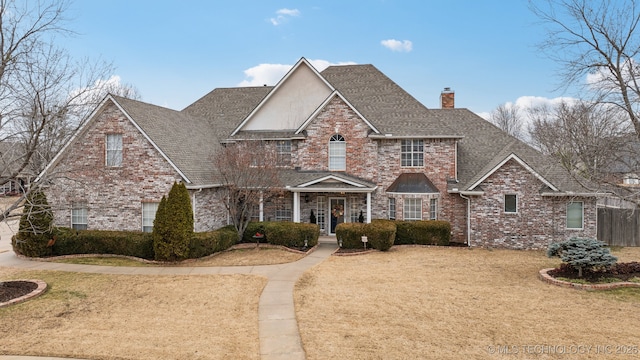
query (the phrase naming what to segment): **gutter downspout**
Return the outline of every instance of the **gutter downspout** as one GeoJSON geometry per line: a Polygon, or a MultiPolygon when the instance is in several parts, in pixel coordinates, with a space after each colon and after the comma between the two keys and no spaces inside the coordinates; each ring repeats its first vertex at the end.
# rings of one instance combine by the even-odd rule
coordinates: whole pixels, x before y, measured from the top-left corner
{"type": "Polygon", "coordinates": [[[461,193],[459,193],[460,197],[467,200],[467,217],[466,215],[467,221],[467,245],[470,247],[471,224],[470,219],[470,198],[466,196],[461,193]]]}

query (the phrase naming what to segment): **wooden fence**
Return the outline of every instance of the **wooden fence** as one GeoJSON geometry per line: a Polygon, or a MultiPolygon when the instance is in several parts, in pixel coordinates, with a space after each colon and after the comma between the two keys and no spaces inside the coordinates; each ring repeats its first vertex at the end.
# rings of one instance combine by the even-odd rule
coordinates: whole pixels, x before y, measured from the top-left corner
{"type": "Polygon", "coordinates": [[[616,246],[640,246],[640,209],[630,210],[632,209],[606,208],[598,208],[597,219],[598,224],[597,231],[597,238],[609,245],[616,246]]]}

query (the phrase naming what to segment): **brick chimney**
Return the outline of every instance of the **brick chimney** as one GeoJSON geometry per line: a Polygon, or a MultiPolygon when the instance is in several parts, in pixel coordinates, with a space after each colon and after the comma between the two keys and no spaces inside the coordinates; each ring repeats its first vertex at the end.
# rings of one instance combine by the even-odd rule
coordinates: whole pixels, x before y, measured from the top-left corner
{"type": "Polygon", "coordinates": [[[440,96],[441,106],[442,109],[453,109],[455,106],[454,102],[455,96],[455,92],[450,89],[452,88],[446,87],[445,87],[440,96]]]}

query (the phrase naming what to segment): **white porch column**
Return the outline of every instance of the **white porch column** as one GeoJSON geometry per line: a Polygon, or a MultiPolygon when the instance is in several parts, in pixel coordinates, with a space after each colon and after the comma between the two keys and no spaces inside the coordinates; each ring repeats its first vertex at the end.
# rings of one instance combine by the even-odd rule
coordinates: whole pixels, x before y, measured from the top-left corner
{"type": "Polygon", "coordinates": [[[298,192],[293,192],[293,222],[299,223],[300,221],[300,193],[298,192]]]}
{"type": "Polygon", "coordinates": [[[262,222],[264,221],[264,200],[263,193],[261,190],[260,194],[259,203],[259,221],[262,222]]]}
{"type": "Polygon", "coordinates": [[[367,191],[366,208],[367,215],[366,219],[366,223],[371,223],[371,193],[367,191]]]}

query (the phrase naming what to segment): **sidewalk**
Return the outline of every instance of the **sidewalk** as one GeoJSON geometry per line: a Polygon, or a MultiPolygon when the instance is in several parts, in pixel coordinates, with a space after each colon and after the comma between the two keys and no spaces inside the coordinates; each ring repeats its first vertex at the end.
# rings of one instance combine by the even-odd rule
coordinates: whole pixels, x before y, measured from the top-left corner
{"type": "MultiPolygon", "coordinates": [[[[252,274],[265,276],[269,279],[259,299],[259,320],[260,354],[262,360],[277,360],[281,359],[302,360],[306,359],[298,328],[293,300],[293,290],[295,283],[303,272],[327,259],[337,248],[335,238],[329,237],[321,237],[318,246],[314,252],[299,260],[292,263],[273,265],[226,267],[118,267],[71,264],[24,260],[19,258],[11,251],[10,236],[11,228],[2,223],[0,227],[0,267],[8,267],[35,270],[47,270],[89,273],[147,275],[185,275],[208,274],[252,274]]],[[[63,360],[53,357],[4,356],[0,355],[0,360],[63,360]]]]}

